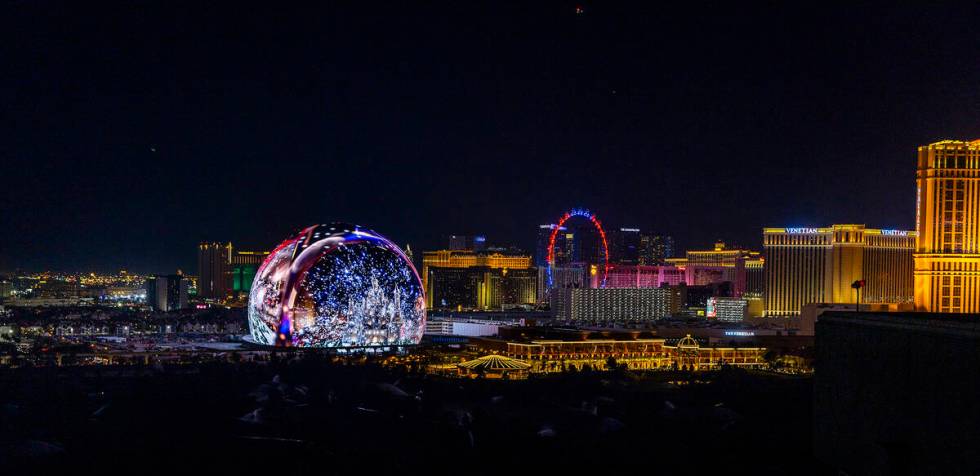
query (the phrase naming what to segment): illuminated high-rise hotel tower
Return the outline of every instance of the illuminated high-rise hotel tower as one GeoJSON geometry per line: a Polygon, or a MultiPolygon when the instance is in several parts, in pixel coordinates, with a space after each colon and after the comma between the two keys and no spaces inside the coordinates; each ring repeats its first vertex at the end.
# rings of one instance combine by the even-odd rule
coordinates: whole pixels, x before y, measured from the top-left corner
{"type": "Polygon", "coordinates": [[[198,296],[205,298],[224,299],[229,291],[228,280],[227,276],[233,251],[232,243],[206,242],[201,242],[198,249],[198,296]]]}
{"type": "Polygon", "coordinates": [[[914,259],[914,296],[915,308],[920,311],[952,313],[980,313],[980,181],[980,139],[971,142],[946,140],[918,147],[916,228],[919,233],[914,259]]]}
{"type": "Polygon", "coordinates": [[[911,231],[870,229],[857,224],[844,224],[821,228],[765,228],[763,232],[765,254],[764,283],[765,316],[797,316],[805,305],[813,303],[856,303],[858,294],[851,286],[855,281],[864,280],[866,285],[862,290],[861,303],[911,303],[913,293],[912,258],[916,233],[911,231]]]}

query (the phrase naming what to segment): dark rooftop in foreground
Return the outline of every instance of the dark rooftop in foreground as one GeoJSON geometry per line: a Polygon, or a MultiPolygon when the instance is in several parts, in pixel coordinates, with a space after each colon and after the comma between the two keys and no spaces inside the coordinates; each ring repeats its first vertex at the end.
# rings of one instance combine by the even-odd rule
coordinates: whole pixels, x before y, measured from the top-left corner
{"type": "Polygon", "coordinates": [[[817,364],[814,382],[814,450],[818,459],[851,474],[965,474],[980,467],[980,455],[976,450],[980,443],[976,429],[980,420],[980,407],[975,403],[980,387],[977,371],[980,366],[980,316],[918,313],[865,313],[833,311],[823,314],[817,324],[816,338],[817,364]]]}

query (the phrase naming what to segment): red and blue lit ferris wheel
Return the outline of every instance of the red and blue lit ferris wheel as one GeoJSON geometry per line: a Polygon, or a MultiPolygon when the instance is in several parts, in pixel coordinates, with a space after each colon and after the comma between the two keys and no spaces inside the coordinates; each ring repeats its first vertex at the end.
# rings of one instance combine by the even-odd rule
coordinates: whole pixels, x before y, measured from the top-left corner
{"type": "Polygon", "coordinates": [[[555,263],[555,248],[557,236],[559,232],[567,221],[574,217],[582,217],[587,219],[593,224],[599,235],[602,248],[601,253],[602,257],[600,287],[605,287],[610,266],[609,251],[606,233],[602,226],[601,221],[591,212],[587,209],[575,208],[565,213],[554,226],[549,237],[547,260],[547,272],[548,288],[552,288],[554,284],[553,279],[553,270],[555,263]]]}

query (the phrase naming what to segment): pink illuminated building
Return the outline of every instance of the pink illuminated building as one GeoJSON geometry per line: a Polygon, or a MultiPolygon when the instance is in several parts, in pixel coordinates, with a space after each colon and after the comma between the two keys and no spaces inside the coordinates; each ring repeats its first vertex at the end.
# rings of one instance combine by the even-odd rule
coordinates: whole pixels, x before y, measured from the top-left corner
{"type": "MultiPolygon", "coordinates": [[[[609,266],[605,288],[657,288],[663,284],[674,286],[686,282],[685,270],[673,266],[614,265],[609,266]]],[[[597,288],[600,284],[598,275],[592,275],[590,287],[597,288]]]]}

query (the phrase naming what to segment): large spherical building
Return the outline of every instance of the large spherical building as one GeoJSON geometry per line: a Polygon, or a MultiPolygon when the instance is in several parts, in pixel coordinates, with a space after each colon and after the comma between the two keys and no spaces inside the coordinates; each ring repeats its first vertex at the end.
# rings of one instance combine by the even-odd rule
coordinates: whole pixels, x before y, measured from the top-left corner
{"type": "Polygon", "coordinates": [[[335,224],[310,226],[279,245],[268,257],[257,272],[249,297],[248,314],[251,337],[256,343],[283,346],[312,347],[367,347],[418,344],[424,331],[426,314],[421,281],[413,265],[395,244],[373,231],[353,225],[335,224]]]}

